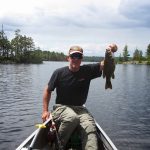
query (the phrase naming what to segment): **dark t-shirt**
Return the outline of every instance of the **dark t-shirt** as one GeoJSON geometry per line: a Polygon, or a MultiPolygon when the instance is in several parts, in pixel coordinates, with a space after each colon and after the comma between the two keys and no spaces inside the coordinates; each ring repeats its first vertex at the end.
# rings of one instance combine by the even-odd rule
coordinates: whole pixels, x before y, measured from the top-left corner
{"type": "Polygon", "coordinates": [[[79,106],[83,105],[86,101],[88,93],[90,83],[91,79],[93,79],[101,76],[102,72],[100,70],[99,64],[90,64],[86,65],[80,66],[80,70],[76,72],[72,72],[69,68],[68,66],[55,70],[51,77],[50,82],[49,80],[48,87],[49,91],[53,91],[56,87],[56,94],[57,92],[56,100],[56,104],[70,105],[79,106]]]}

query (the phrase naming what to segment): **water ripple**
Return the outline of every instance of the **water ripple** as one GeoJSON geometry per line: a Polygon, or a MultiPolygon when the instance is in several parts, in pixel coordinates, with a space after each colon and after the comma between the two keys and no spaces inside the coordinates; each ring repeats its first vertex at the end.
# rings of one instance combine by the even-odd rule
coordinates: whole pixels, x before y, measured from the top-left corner
{"type": "MultiPolygon", "coordinates": [[[[105,90],[104,88],[105,82],[102,78],[94,80],[91,83],[89,94],[86,107],[87,106],[93,115],[115,144],[120,150],[150,150],[150,116],[149,118],[150,111],[150,93],[149,95],[150,87],[150,66],[139,65],[117,65],[115,74],[117,79],[112,80],[113,86],[113,90],[105,90]]],[[[47,83],[52,72],[57,68],[63,66],[67,64],[66,62],[46,62],[42,65],[0,65],[0,132],[1,130],[0,139],[0,149],[5,150],[12,150],[16,148],[21,142],[35,130],[35,124],[42,122],[41,118],[42,106],[42,96],[44,87],[47,83]]],[[[55,96],[55,91],[52,94],[51,107],[54,102],[55,96]]]]}

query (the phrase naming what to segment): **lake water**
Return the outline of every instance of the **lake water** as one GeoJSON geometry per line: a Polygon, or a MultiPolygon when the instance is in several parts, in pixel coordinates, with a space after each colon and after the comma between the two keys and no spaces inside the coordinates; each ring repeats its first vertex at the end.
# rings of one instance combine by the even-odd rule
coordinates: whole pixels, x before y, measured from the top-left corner
{"type": "MultiPolygon", "coordinates": [[[[104,90],[105,83],[105,79],[101,78],[94,79],[91,84],[87,101],[86,105],[92,113],[98,122],[114,143],[119,150],[150,150],[150,66],[140,65],[116,65],[115,78],[116,79],[112,80],[113,88],[112,90],[104,90]]],[[[66,66],[68,62],[44,62],[43,64],[37,65],[0,65],[0,150],[13,150],[28,136],[35,130],[35,124],[41,123],[42,104],[42,100],[43,90],[45,86],[48,82],[51,75],[54,70],[59,67],[66,66]]],[[[54,104],[55,96],[55,92],[53,92],[50,107],[54,104]]]]}

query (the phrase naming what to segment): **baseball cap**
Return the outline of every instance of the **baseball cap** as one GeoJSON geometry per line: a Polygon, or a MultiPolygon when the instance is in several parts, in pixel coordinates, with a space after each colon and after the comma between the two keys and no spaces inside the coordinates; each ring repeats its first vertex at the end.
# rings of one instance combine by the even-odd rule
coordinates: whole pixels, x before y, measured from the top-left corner
{"type": "Polygon", "coordinates": [[[69,55],[75,54],[73,53],[79,53],[83,55],[83,49],[79,46],[72,46],[71,48],[70,46],[69,55]]]}

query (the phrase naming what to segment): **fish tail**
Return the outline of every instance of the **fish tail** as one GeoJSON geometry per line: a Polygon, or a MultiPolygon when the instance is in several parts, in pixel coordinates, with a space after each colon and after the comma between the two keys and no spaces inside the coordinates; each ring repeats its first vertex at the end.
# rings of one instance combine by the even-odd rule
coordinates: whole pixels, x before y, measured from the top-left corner
{"type": "Polygon", "coordinates": [[[110,80],[106,80],[105,87],[105,89],[109,89],[108,88],[112,89],[112,85],[110,80]]]}

